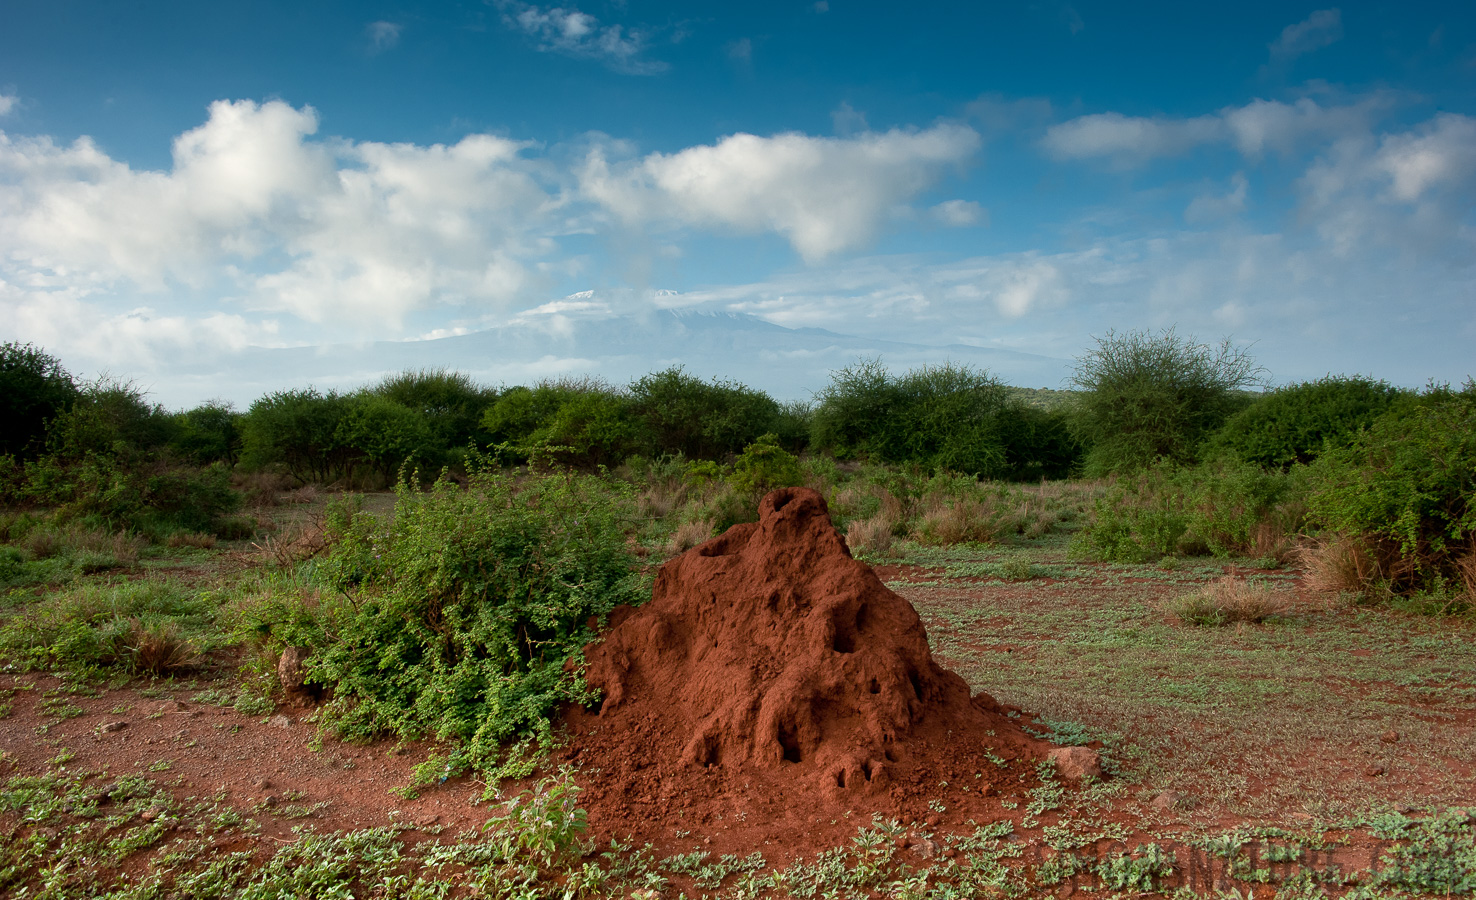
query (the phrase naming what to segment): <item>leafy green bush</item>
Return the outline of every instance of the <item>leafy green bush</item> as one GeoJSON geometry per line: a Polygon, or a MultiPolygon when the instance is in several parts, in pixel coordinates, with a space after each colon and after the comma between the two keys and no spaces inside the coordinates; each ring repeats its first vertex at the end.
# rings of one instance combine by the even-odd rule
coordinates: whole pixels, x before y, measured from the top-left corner
{"type": "Polygon", "coordinates": [[[352,396],[335,429],[334,441],[343,454],[348,474],[360,466],[366,466],[384,479],[392,479],[402,466],[415,466],[428,463],[436,453],[430,426],[422,414],[390,399],[373,393],[360,393],[352,396]]]}
{"type": "Polygon", "coordinates": [[[716,459],[738,452],[766,433],[793,432],[796,410],[786,415],[771,397],[741,384],[719,380],[708,382],[687,373],[679,366],[639,378],[629,388],[633,414],[639,423],[649,456],[680,453],[691,459],[716,459]]]}
{"type": "Polygon", "coordinates": [[[1310,490],[1308,501],[1313,521],[1330,531],[1354,538],[1373,554],[1389,590],[1403,594],[1461,584],[1476,603],[1476,462],[1476,383],[1468,382],[1460,392],[1438,387],[1420,396],[1417,402],[1395,405],[1346,447],[1330,448],[1308,467],[1310,490]]]}
{"type": "Polygon", "coordinates": [[[239,459],[242,441],[239,421],[241,417],[228,402],[211,401],[189,410],[174,414],[175,429],[169,447],[179,458],[201,466],[218,462],[233,467],[239,459]]]}
{"type": "Polygon", "coordinates": [[[31,344],[6,342],[0,345],[0,423],[0,455],[26,459],[37,456],[44,448],[47,423],[57,417],[77,399],[79,392],[74,380],[57,359],[31,344]]]}
{"type": "Polygon", "coordinates": [[[1015,433],[1017,453],[1028,453],[1032,435],[1023,406],[1011,400],[1007,388],[985,372],[951,364],[914,370],[893,377],[878,360],[865,360],[833,373],[831,383],[820,392],[811,420],[811,445],[842,458],[867,458],[883,462],[908,463],[981,477],[1001,477],[1031,468],[1023,458],[1011,460],[1007,435],[1015,433]]]}
{"type": "Polygon", "coordinates": [[[1073,380],[1082,393],[1077,396],[1072,423],[1078,437],[1088,446],[1084,467],[1089,476],[1143,471],[1162,460],[1181,465],[1195,460],[1201,442],[1249,400],[1238,392],[1258,383],[1260,372],[1247,352],[1225,341],[1215,348],[1167,330],[1156,336],[1144,330],[1119,334],[1111,331],[1097,340],[1097,346],[1078,360],[1073,380]]]}
{"type": "Polygon", "coordinates": [[[776,434],[764,434],[746,448],[735,461],[729,481],[737,491],[760,498],[775,489],[800,485],[804,481],[797,457],[783,449],[776,434]]]}
{"type": "Polygon", "coordinates": [[[274,392],[255,401],[241,422],[243,441],[242,462],[246,467],[259,469],[279,465],[300,482],[330,483],[346,475],[350,451],[339,439],[339,425],[350,411],[351,399],[331,391],[324,395],[313,388],[274,392]]]}
{"type": "Polygon", "coordinates": [[[1289,468],[1293,463],[1307,463],[1318,456],[1325,445],[1346,446],[1358,433],[1397,403],[1408,398],[1409,393],[1383,382],[1361,377],[1329,377],[1319,380],[1280,388],[1260,396],[1249,406],[1230,418],[1210,440],[1211,449],[1228,451],[1243,460],[1267,467],[1289,468]]]}
{"type": "Polygon", "coordinates": [[[564,667],[594,635],[590,623],[620,603],[637,603],[642,593],[622,531],[630,503],[626,491],[593,477],[574,475],[522,476],[475,473],[467,490],[443,479],[425,491],[402,484],[394,518],[387,523],[347,509],[329,523],[336,544],[321,572],[334,587],[351,592],[355,603],[342,609],[312,663],[311,680],[333,690],[333,698],[323,711],[324,723],[343,738],[362,738],[386,732],[408,738],[427,736],[456,743],[452,768],[491,768],[503,743],[518,736],[549,737],[549,715],[560,702],[590,700],[579,676],[564,667]]]}
{"type": "Polygon", "coordinates": [[[618,464],[634,452],[642,441],[630,398],[601,381],[587,379],[579,381],[545,382],[530,388],[518,386],[508,390],[483,414],[482,427],[504,461],[518,463],[535,459],[587,468],[618,464]]]}
{"type": "Polygon", "coordinates": [[[435,445],[448,451],[466,447],[470,442],[487,443],[487,438],[480,426],[482,414],[497,400],[497,391],[476,385],[467,374],[442,369],[427,370],[409,370],[387,377],[369,391],[421,414],[429,426],[435,445]]]}
{"type": "Polygon", "coordinates": [[[1255,465],[1222,457],[1196,467],[1176,469],[1164,462],[1133,477],[1119,479],[1094,504],[1091,520],[1076,539],[1076,549],[1095,559],[1139,564],[1174,554],[1227,556],[1237,554],[1276,556],[1290,551],[1288,535],[1297,531],[1303,523],[1305,490],[1300,475],[1266,471],[1255,465]]]}

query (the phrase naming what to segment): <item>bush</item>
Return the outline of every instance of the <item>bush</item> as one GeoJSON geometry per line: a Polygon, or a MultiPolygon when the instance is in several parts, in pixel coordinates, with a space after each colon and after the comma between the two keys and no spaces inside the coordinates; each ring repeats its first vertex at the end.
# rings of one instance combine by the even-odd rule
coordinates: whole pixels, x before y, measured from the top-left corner
{"type": "Polygon", "coordinates": [[[798,459],[781,447],[777,435],[771,433],[763,435],[746,447],[734,463],[729,481],[737,491],[759,498],[776,489],[800,485],[804,482],[798,459]]]}
{"type": "Polygon", "coordinates": [[[241,423],[243,438],[242,462],[246,467],[259,469],[279,465],[301,483],[330,483],[346,475],[350,451],[339,441],[339,426],[349,412],[352,400],[333,391],[323,394],[312,388],[271,393],[254,402],[241,423]]]}
{"type": "Polygon", "coordinates": [[[1328,448],[1308,469],[1310,492],[1308,501],[1313,519],[1331,533],[1350,538],[1370,555],[1389,590],[1402,595],[1465,583],[1467,561],[1476,550],[1476,412],[1476,385],[1469,381],[1459,393],[1446,388],[1433,388],[1413,402],[1394,406],[1346,447],[1328,448]]]}
{"type": "Polygon", "coordinates": [[[474,473],[466,491],[443,479],[424,491],[403,484],[392,521],[384,523],[347,508],[330,515],[330,533],[337,542],[321,571],[331,584],[355,597],[331,625],[334,636],[312,659],[311,679],[335,692],[322,714],[329,728],[345,738],[366,738],[386,731],[407,739],[428,736],[456,743],[453,767],[492,767],[502,743],[518,736],[548,737],[549,717],[559,703],[591,700],[578,676],[564,667],[595,634],[590,623],[618,604],[639,602],[642,593],[622,531],[629,498],[613,486],[590,476],[566,475],[534,477],[474,473]]]}
{"type": "Polygon", "coordinates": [[[1210,441],[1212,449],[1227,451],[1243,460],[1267,467],[1289,468],[1293,463],[1308,463],[1317,457],[1325,446],[1344,447],[1362,430],[1397,403],[1408,398],[1409,393],[1383,382],[1360,377],[1329,377],[1319,380],[1281,388],[1263,395],[1229,419],[1210,441]]]}
{"type": "Polygon", "coordinates": [[[692,459],[718,459],[738,452],[766,433],[795,432],[796,418],[802,415],[799,407],[786,414],[770,396],[737,383],[718,380],[708,382],[688,374],[679,366],[640,378],[629,387],[633,414],[638,422],[648,455],[681,454],[692,459]]]}
{"type": "Polygon", "coordinates": [[[1173,554],[1222,556],[1252,554],[1283,559],[1291,553],[1290,537],[1303,523],[1305,488],[1298,476],[1262,470],[1257,466],[1225,457],[1193,468],[1176,469],[1164,462],[1134,477],[1120,479],[1095,501],[1091,520],[1075,541],[1078,550],[1095,559],[1128,563],[1148,562],[1173,554]]]}
{"type": "Polygon", "coordinates": [[[521,463],[534,459],[587,468],[613,465],[627,458],[640,444],[640,435],[630,399],[601,381],[588,379],[581,381],[545,382],[532,388],[518,387],[507,390],[484,414],[481,425],[505,462],[521,463]]]}
{"type": "Polygon", "coordinates": [[[1147,332],[1109,333],[1097,340],[1097,347],[1078,360],[1073,381],[1082,392],[1077,398],[1071,425],[1088,449],[1084,464],[1088,475],[1145,471],[1161,460],[1176,464],[1192,463],[1202,442],[1248,401],[1239,391],[1257,384],[1261,373],[1245,350],[1233,347],[1228,339],[1215,348],[1182,337],[1171,328],[1156,336],[1147,332]]]}
{"type": "Polygon", "coordinates": [[[201,466],[218,462],[234,467],[241,453],[242,437],[239,422],[241,417],[228,402],[211,401],[187,411],[174,414],[174,434],[170,442],[170,448],[180,458],[201,466]]]}
{"type": "Polygon", "coordinates": [[[47,424],[65,410],[77,399],[79,391],[72,377],[62,366],[59,360],[31,344],[7,342],[0,345],[0,422],[5,423],[0,430],[0,456],[11,456],[21,459],[33,458],[44,449],[47,424]]]}
{"type": "Polygon", "coordinates": [[[483,413],[498,399],[496,390],[476,385],[468,375],[443,369],[429,370],[409,370],[387,377],[368,392],[399,404],[420,414],[430,428],[434,445],[444,451],[465,447],[470,443],[487,443],[487,436],[480,426],[483,413]]]}
{"type": "Polygon", "coordinates": [[[901,376],[891,376],[878,360],[864,360],[832,374],[832,382],[821,392],[811,419],[813,447],[827,450],[841,458],[866,458],[882,462],[907,463],[985,478],[1001,477],[1031,468],[1022,458],[1011,459],[1006,435],[1016,433],[1016,453],[1029,452],[1029,430],[1024,424],[1024,407],[1011,400],[1007,388],[985,372],[951,364],[913,370],[901,376]]]}
{"type": "Polygon", "coordinates": [[[413,467],[429,463],[436,453],[431,428],[422,413],[375,393],[358,393],[349,398],[345,409],[335,428],[333,441],[342,457],[346,475],[352,476],[354,469],[362,466],[370,469],[386,480],[392,480],[403,465],[413,467]]]}

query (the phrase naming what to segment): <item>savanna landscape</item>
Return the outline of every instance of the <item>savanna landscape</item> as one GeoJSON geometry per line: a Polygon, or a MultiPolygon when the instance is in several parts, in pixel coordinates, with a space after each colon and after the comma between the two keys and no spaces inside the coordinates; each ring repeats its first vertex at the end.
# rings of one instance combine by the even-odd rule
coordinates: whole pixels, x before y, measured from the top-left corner
{"type": "Polygon", "coordinates": [[[80,381],[41,347],[10,342],[0,353],[0,589],[0,893],[16,898],[897,897],[1403,898],[1476,895],[1476,385],[1401,388],[1361,375],[1274,386],[1245,350],[1167,332],[1109,332],[1079,359],[1067,390],[1011,388],[979,369],[946,364],[898,373],[863,358],[800,404],[673,367],[620,386],[590,378],[491,388],[449,371],[406,371],[350,393],[281,390],[239,411],[224,403],[167,411],[126,381],[80,381]]]}

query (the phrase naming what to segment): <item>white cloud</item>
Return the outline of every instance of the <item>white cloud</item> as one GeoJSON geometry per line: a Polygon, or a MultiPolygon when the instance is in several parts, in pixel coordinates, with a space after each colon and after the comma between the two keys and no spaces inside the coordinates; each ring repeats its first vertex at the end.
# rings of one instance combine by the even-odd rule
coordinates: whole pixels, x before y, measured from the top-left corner
{"type": "Polygon", "coordinates": [[[1414,134],[1409,133],[1389,136],[1382,143],[1376,157],[1376,166],[1390,178],[1390,192],[1395,199],[1408,203],[1419,201],[1430,189],[1464,183],[1468,185],[1476,175],[1476,118],[1447,113],[1439,115],[1414,134]]]}
{"type": "Polygon", "coordinates": [[[1374,117],[1394,103],[1391,95],[1377,91],[1353,103],[1325,107],[1307,96],[1290,103],[1257,99],[1242,106],[1225,107],[1215,113],[1190,118],[1134,117],[1112,112],[1086,115],[1049,127],[1040,145],[1054,158],[1067,160],[1105,157],[1121,169],[1141,165],[1157,158],[1181,155],[1203,145],[1230,144],[1248,159],[1259,159],[1269,150],[1288,155],[1309,140],[1325,140],[1367,131],[1374,117]]]}
{"type": "Polygon", "coordinates": [[[382,20],[369,23],[364,30],[369,43],[369,49],[371,53],[376,53],[391,49],[398,44],[403,27],[401,24],[382,20]]]}
{"type": "Polygon", "coordinates": [[[987,217],[986,212],[978,202],[954,199],[937,204],[929,210],[932,217],[941,224],[952,227],[963,227],[976,224],[987,217]]]}
{"type": "Polygon", "coordinates": [[[1237,172],[1232,176],[1230,190],[1226,193],[1207,193],[1197,196],[1186,208],[1184,217],[1187,222],[1194,223],[1209,222],[1234,216],[1245,210],[1249,182],[1243,172],[1237,172]]]}
{"type": "Polygon", "coordinates": [[[0,93],[0,117],[6,116],[15,109],[18,104],[19,100],[17,95],[10,93],[0,93]]]}
{"type": "Polygon", "coordinates": [[[855,109],[847,101],[843,101],[831,114],[833,129],[838,136],[846,137],[861,132],[870,131],[865,114],[855,109]]]}
{"type": "Polygon", "coordinates": [[[1336,8],[1314,11],[1306,20],[1286,27],[1276,41],[1269,45],[1270,59],[1273,64],[1280,64],[1289,62],[1297,57],[1332,44],[1343,37],[1343,30],[1340,10],[1336,8]]]}
{"type": "Polygon", "coordinates": [[[1115,112],[1082,116],[1054,126],[1047,130],[1041,145],[1053,156],[1061,160],[1108,157],[1123,165],[1138,164],[1157,157],[1179,155],[1199,145],[1222,139],[1225,133],[1224,124],[1217,116],[1202,116],[1189,119],[1131,117],[1115,112]]]}
{"type": "Polygon", "coordinates": [[[221,102],[212,104],[208,121],[175,140],[171,171],[135,170],[106,156],[85,138],[63,148],[45,139],[14,139],[0,133],[0,204],[10,212],[0,219],[0,276],[14,283],[183,297],[201,292],[234,297],[245,308],[283,312],[341,333],[392,335],[407,315],[428,308],[498,306],[537,288],[540,278],[528,265],[551,252],[552,240],[542,235],[558,202],[535,178],[536,166],[520,158],[526,144],[486,135],[472,135],[451,146],[308,141],[318,126],[315,112],[279,103],[221,102]]]}
{"type": "Polygon", "coordinates": [[[745,233],[772,231],[783,236],[809,262],[864,245],[873,238],[884,219],[937,179],[943,169],[963,164],[977,153],[981,139],[972,129],[954,124],[941,124],[923,131],[870,132],[848,138],[818,138],[792,132],[767,138],[738,133],[711,145],[694,147],[672,154],[652,154],[637,162],[612,166],[599,149],[591,153],[581,178],[584,192],[627,223],[674,221],[702,227],[728,228],[745,233]]]}
{"type": "Polygon", "coordinates": [[[554,52],[571,57],[598,61],[615,71],[627,74],[654,74],[664,71],[669,67],[663,62],[643,58],[649,38],[643,29],[627,29],[620,25],[602,25],[596,17],[572,8],[552,7],[546,8],[514,0],[495,0],[505,26],[522,33],[533,40],[537,49],[544,52],[554,52]]]}

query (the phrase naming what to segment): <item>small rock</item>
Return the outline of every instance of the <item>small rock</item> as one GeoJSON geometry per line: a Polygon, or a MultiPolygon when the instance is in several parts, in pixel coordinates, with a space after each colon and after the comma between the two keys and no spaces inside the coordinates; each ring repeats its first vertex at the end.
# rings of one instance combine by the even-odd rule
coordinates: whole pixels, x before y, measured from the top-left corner
{"type": "Polygon", "coordinates": [[[292,724],[290,718],[284,714],[278,714],[269,719],[268,724],[273,727],[284,728],[288,728],[292,724]]]}
{"type": "Polygon", "coordinates": [[[155,711],[160,712],[179,712],[188,709],[187,704],[178,700],[171,699],[162,701],[155,706],[155,711]]]}
{"type": "Polygon", "coordinates": [[[278,662],[277,671],[279,681],[284,691],[290,695],[300,695],[306,693],[306,671],[305,664],[310,654],[309,649],[289,646],[283,652],[278,662]]]}
{"type": "Polygon", "coordinates": [[[1062,747],[1050,750],[1047,755],[1047,759],[1054,763],[1059,775],[1066,780],[1077,781],[1087,777],[1097,778],[1101,776],[1100,757],[1097,751],[1086,747],[1062,747]]]}
{"type": "Polygon", "coordinates": [[[1385,743],[1396,743],[1400,740],[1400,735],[1398,731],[1391,729],[1383,732],[1380,737],[1380,740],[1385,743]]]}
{"type": "Polygon", "coordinates": [[[157,807],[152,807],[143,811],[140,815],[140,819],[144,822],[148,823],[154,821],[162,814],[162,810],[157,807]]]}
{"type": "Polygon", "coordinates": [[[938,843],[930,839],[925,837],[918,843],[918,853],[921,857],[929,859],[935,857],[938,853],[940,848],[938,843]]]}
{"type": "Polygon", "coordinates": [[[930,813],[925,819],[925,823],[927,826],[936,828],[942,821],[941,815],[937,813],[930,813]]]}
{"type": "Polygon", "coordinates": [[[1374,765],[1370,765],[1365,770],[1365,775],[1369,777],[1377,777],[1383,775],[1385,770],[1382,766],[1374,765]]]}
{"type": "Polygon", "coordinates": [[[256,782],[254,786],[257,790],[264,791],[272,787],[272,783],[266,779],[261,779],[256,782]]]}
{"type": "Polygon", "coordinates": [[[903,834],[896,838],[895,845],[898,849],[907,849],[911,844],[911,839],[909,835],[903,834]]]}
{"type": "Polygon", "coordinates": [[[262,799],[261,804],[268,808],[273,808],[279,803],[278,799],[275,795],[267,794],[262,799]]]}
{"type": "Polygon", "coordinates": [[[1168,811],[1178,809],[1184,802],[1184,796],[1178,792],[1172,791],[1163,791],[1154,797],[1150,805],[1156,809],[1164,811],[1168,811]]]}
{"type": "Polygon", "coordinates": [[[103,724],[99,729],[101,733],[112,733],[120,731],[127,727],[127,723],[123,721],[116,721],[103,724]]]}

